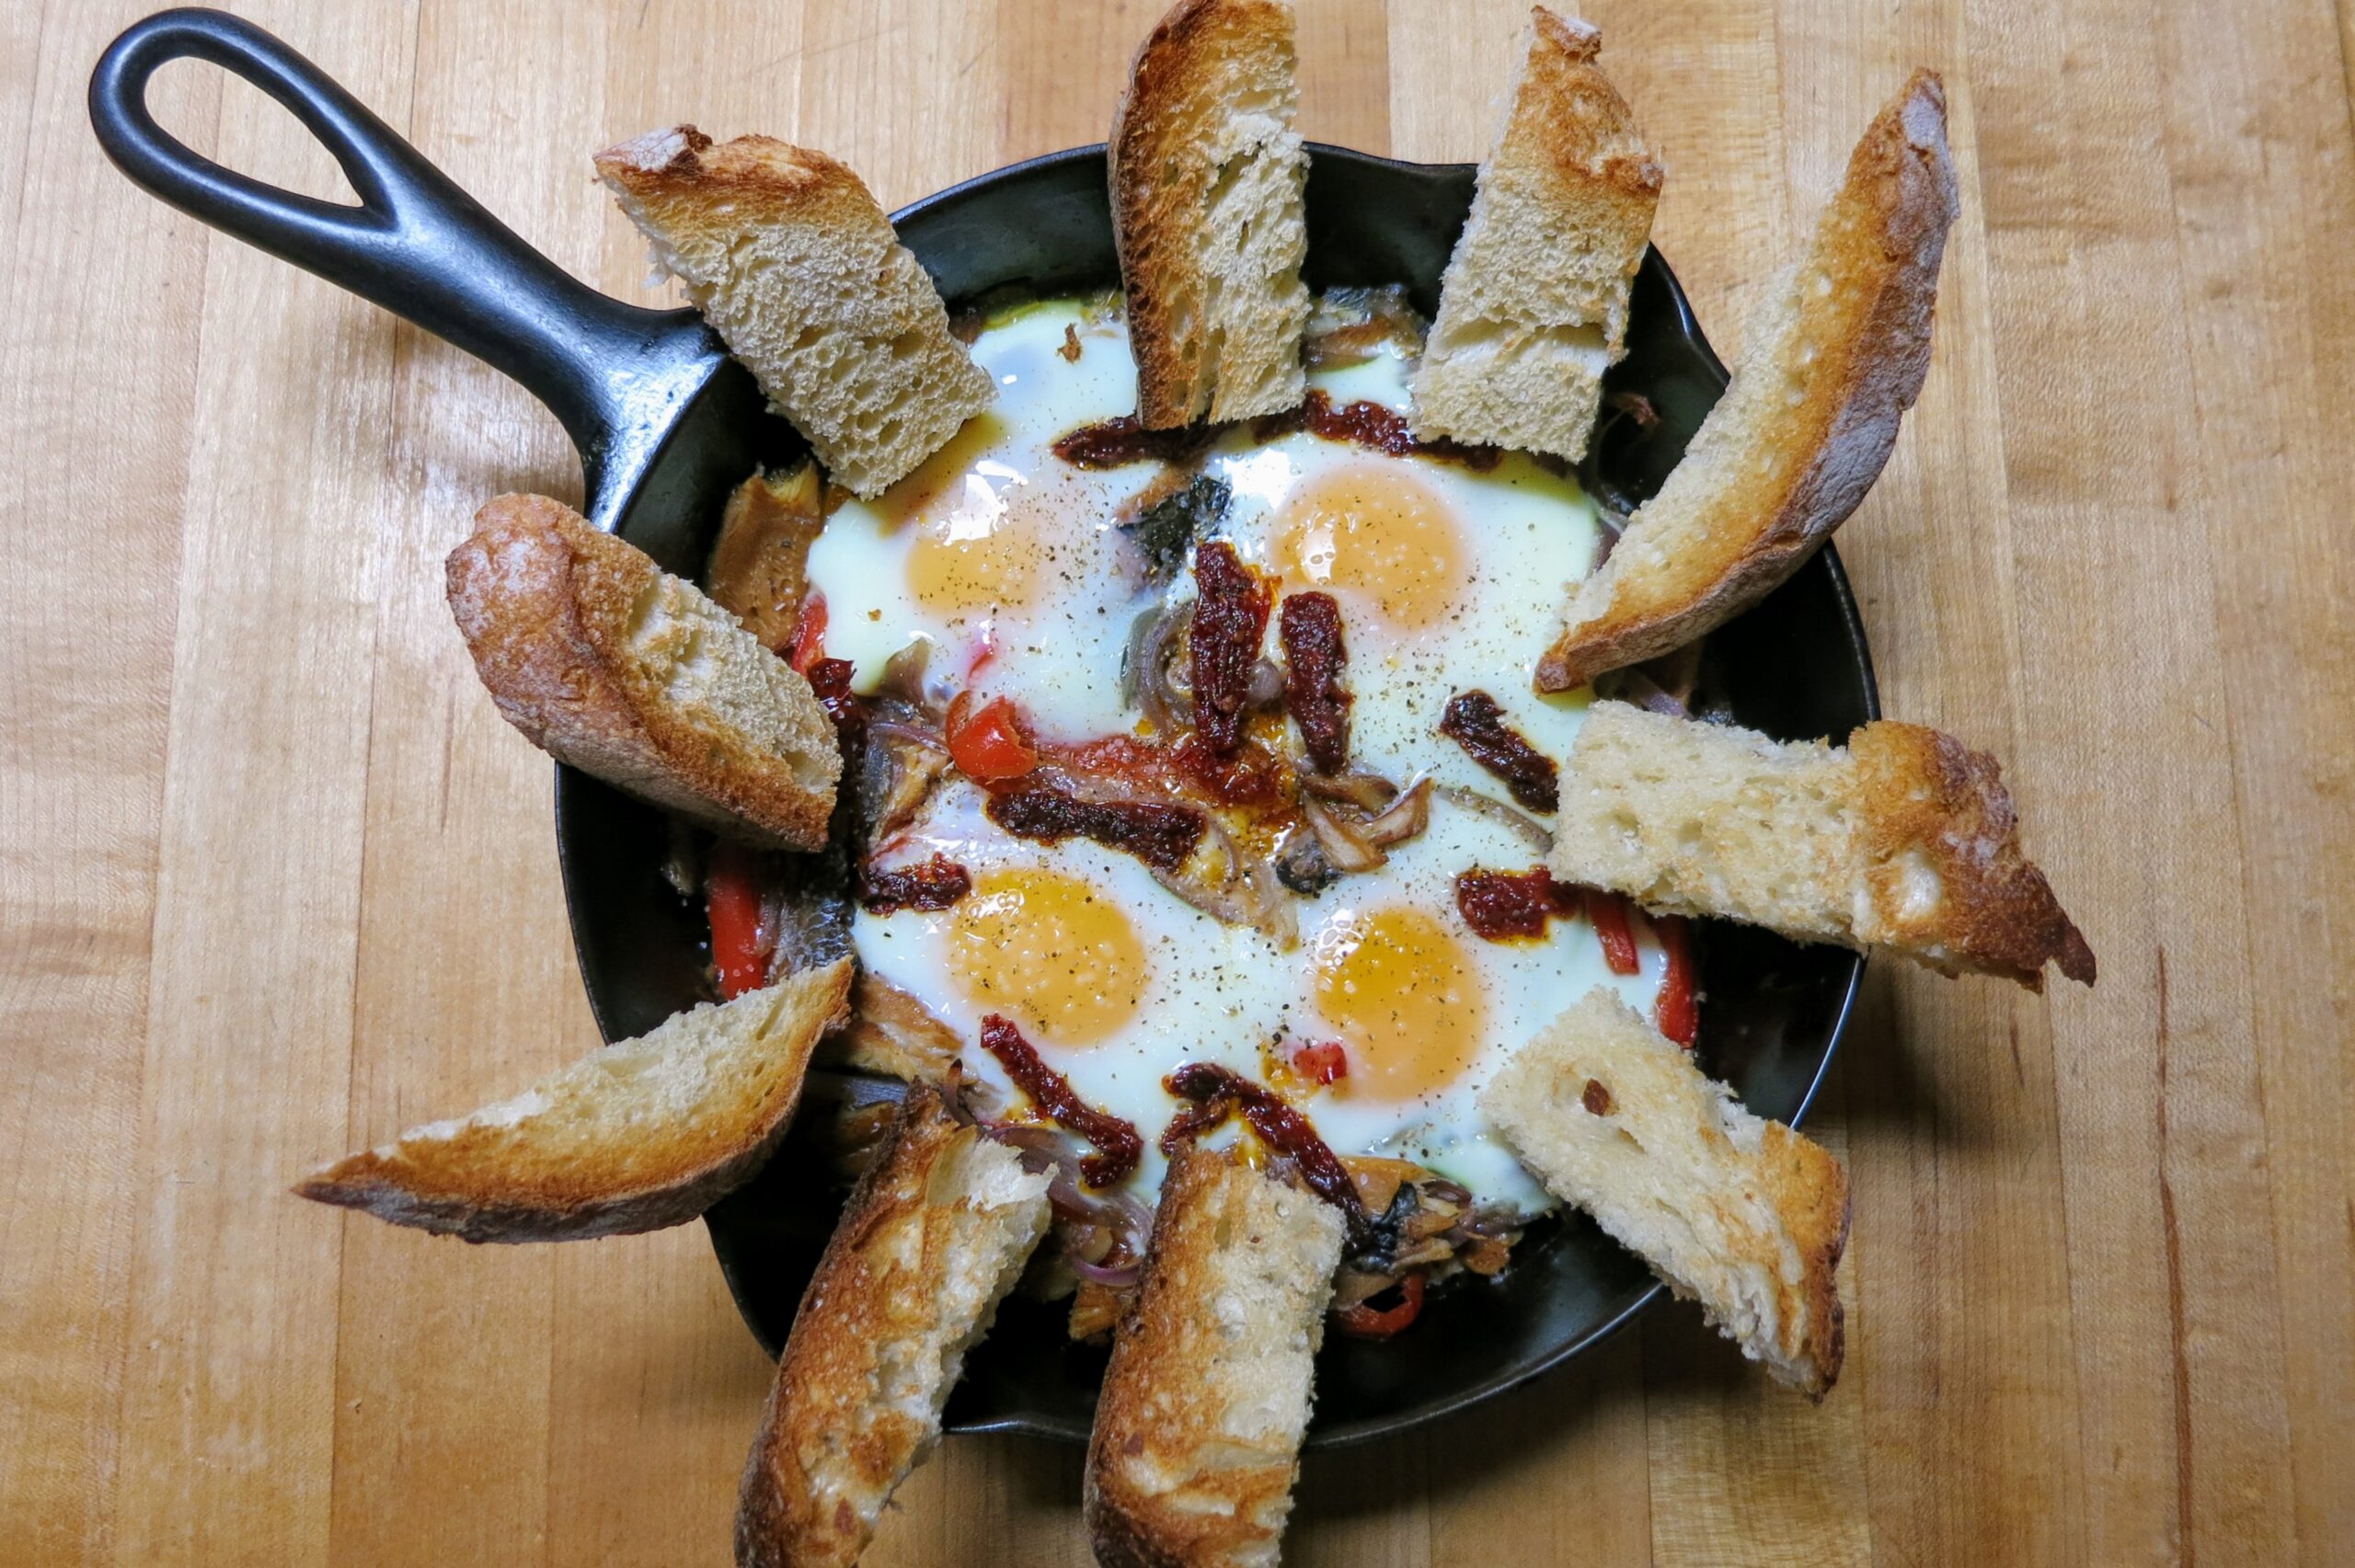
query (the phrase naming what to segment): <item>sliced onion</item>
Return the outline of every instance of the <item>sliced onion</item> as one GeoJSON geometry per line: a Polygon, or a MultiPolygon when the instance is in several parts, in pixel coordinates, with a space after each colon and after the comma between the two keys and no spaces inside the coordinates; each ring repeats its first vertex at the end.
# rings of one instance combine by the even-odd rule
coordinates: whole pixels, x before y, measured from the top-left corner
{"type": "Polygon", "coordinates": [[[1364,825],[1363,833],[1368,841],[1380,846],[1395,845],[1420,834],[1428,827],[1430,798],[1435,785],[1428,776],[1412,782],[1386,808],[1364,825]]]}
{"type": "Polygon", "coordinates": [[[1552,833],[1534,818],[1480,792],[1453,785],[1442,785],[1437,788],[1438,795],[1461,809],[1488,818],[1515,831],[1538,853],[1545,853],[1551,846],[1552,833]]]}
{"type": "Polygon", "coordinates": [[[1224,922],[1256,928],[1287,949],[1298,944],[1297,920],[1278,882],[1271,865],[1246,855],[1215,813],[1204,813],[1205,830],[1225,868],[1216,886],[1202,877],[1149,868],[1155,880],[1193,907],[1224,922]]]}
{"type": "Polygon", "coordinates": [[[1352,874],[1371,871],[1386,864],[1386,857],[1380,846],[1370,840],[1361,826],[1348,821],[1329,807],[1305,795],[1299,802],[1301,811],[1315,834],[1329,865],[1337,871],[1352,874]]]}
{"type": "Polygon", "coordinates": [[[1111,1266],[1088,1263],[1075,1256],[1067,1256],[1065,1260],[1071,1268],[1084,1279],[1104,1288],[1116,1290],[1127,1290],[1137,1287],[1141,1277],[1142,1263],[1135,1262],[1111,1266]]]}
{"type": "Polygon", "coordinates": [[[925,687],[933,646],[928,640],[918,640],[893,654],[885,665],[876,689],[876,695],[900,698],[925,713],[936,716],[937,707],[925,687]]]}
{"type": "Polygon", "coordinates": [[[1691,718],[1691,714],[1685,704],[1662,687],[1640,669],[1629,668],[1620,671],[1620,698],[1655,713],[1676,718],[1691,718]]]}
{"type": "Polygon", "coordinates": [[[1347,774],[1330,775],[1304,773],[1298,775],[1302,791],[1321,799],[1349,804],[1371,814],[1384,810],[1399,795],[1398,787],[1380,775],[1368,772],[1354,772],[1347,774]]]}
{"type": "Polygon", "coordinates": [[[948,751],[947,741],[940,734],[918,725],[889,719],[877,718],[869,720],[867,733],[877,739],[939,752],[946,755],[948,751]]]}
{"type": "Polygon", "coordinates": [[[1246,704],[1249,708],[1259,709],[1272,707],[1283,698],[1286,683],[1284,671],[1271,660],[1262,658],[1256,661],[1252,669],[1246,691],[1246,704]]]}
{"type": "Polygon", "coordinates": [[[1138,704],[1145,718],[1165,734],[1192,720],[1190,692],[1173,680],[1170,667],[1174,645],[1189,632],[1193,606],[1189,604],[1154,615],[1138,626],[1132,644],[1132,678],[1138,704]]]}

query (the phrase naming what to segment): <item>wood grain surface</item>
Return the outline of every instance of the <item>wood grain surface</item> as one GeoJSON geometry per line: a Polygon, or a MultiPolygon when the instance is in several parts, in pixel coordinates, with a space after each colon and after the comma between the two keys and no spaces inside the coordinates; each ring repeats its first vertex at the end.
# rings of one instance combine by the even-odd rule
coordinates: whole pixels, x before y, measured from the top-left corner
{"type": "MultiPolygon", "coordinates": [[[[1820,1410],[1775,1391],[1679,1308],[1522,1394],[1404,1440],[1310,1459],[1290,1552],[1304,1564],[2355,1562],[2355,472],[2341,422],[2355,400],[2355,221],[2346,26],[2326,0],[2194,7],[2161,0],[1593,0],[1610,68],[1667,156],[1658,237],[1726,350],[1759,280],[1793,247],[1869,113],[1916,62],[1946,73],[1962,188],[1927,387],[1877,492],[1843,533],[1892,715],[1940,724],[2004,756],[2037,853],[2101,956],[2102,984],[2040,996],[1878,967],[1814,1129],[1853,1162],[1847,1375],[1820,1410]]],[[[82,108],[90,65],[138,4],[27,0],[0,9],[0,1558],[12,1562],[718,1562],[767,1367],[731,1310],[700,1228],[569,1247],[472,1249],[298,1202],[285,1185],[316,1162],[511,1088],[592,1042],[555,879],[548,766],[496,717],[446,618],[439,560],[492,492],[579,493],[577,464],[550,416],[443,343],[165,209],[103,163],[82,108]]],[[[1117,81],[1158,6],[1056,0],[237,0],[350,87],[538,247],[615,293],[645,298],[643,248],[588,178],[592,149],[675,120],[804,140],[850,160],[890,206],[1024,155],[1102,138],[1117,81]]],[[[1522,11],[1509,0],[1300,0],[1306,132],[1421,160],[1476,158],[1491,131],[1522,11]]],[[[953,1439],[906,1487],[869,1561],[891,1564],[1084,1563],[1076,1449],[1011,1439],[953,1439]]],[[[162,74],[159,112],[192,145],[269,180],[339,195],[333,166],[272,103],[207,67],[162,74]]]]}

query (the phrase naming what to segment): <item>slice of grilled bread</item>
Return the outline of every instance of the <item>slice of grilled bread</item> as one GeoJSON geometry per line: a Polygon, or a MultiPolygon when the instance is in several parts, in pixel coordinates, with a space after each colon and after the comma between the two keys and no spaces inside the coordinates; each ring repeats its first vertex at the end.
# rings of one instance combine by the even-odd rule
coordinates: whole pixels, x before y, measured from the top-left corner
{"type": "Polygon", "coordinates": [[[1551,872],[1561,880],[1620,891],[1657,912],[1719,917],[1767,927],[1798,940],[1892,952],[1947,973],[1986,972],[2039,990],[2047,962],[2084,984],[2095,981],[2096,957],[2018,842],[2016,814],[1995,760],[1927,727],[1879,720],[1856,729],[1844,749],[1819,742],[1779,743],[1749,730],[1671,717],[1613,701],[1592,704],[1563,773],[1551,872]]]}
{"type": "Polygon", "coordinates": [[[756,1172],[792,1117],[815,1042],[844,1014],[853,967],[848,959],[795,975],[721,1004],[706,1004],[672,1017],[646,1035],[594,1051],[515,1096],[458,1118],[413,1127],[388,1143],[327,1166],[293,1189],[304,1197],[364,1210],[388,1221],[480,1242],[556,1241],[640,1232],[691,1220],[756,1172]]]}
{"type": "Polygon", "coordinates": [[[1138,1297],[1119,1325],[1103,1383],[1087,1459],[1085,1509],[1097,1560],[1107,1568],[1274,1564],[1313,1398],[1313,1365],[1342,1247],[1343,1224],[1337,1211],[1311,1194],[1221,1153],[1196,1149],[1173,1162],[1164,1185],[1138,1297]]]}
{"type": "Polygon", "coordinates": [[[897,239],[882,210],[855,172],[823,154],[753,134],[718,144],[690,124],[649,133],[596,155],[598,174],[733,353],[751,369],[775,408],[802,432],[833,479],[868,498],[913,470],[993,399],[994,383],[950,333],[943,303],[921,265],[897,239]]]}
{"type": "Polygon", "coordinates": [[[1710,1321],[1780,1380],[1820,1399],[1836,1379],[1844,1353],[1844,1318],[1832,1276],[1849,1230],[1847,1176],[1832,1155],[1781,1124],[1755,1116],[1613,992],[1598,987],[1520,1050],[1479,1093],[1478,1106],[1533,1173],[1560,1199],[1591,1214],[1607,1233],[1646,1260],[1680,1297],[1697,1299],[1710,1321]]]}
{"type": "Polygon", "coordinates": [[[1595,63],[1602,34],[1585,21],[1566,21],[1541,6],[1534,7],[1524,62],[1503,129],[1479,176],[1474,204],[1443,280],[1440,305],[1412,390],[1417,433],[1581,459],[1599,407],[1603,371],[1623,355],[1631,283],[1645,253],[1662,180],[1661,165],[1636,125],[1629,108],[1595,63]]]}
{"type": "Polygon", "coordinates": [[[1016,1152],[952,1116],[936,1090],[912,1085],[874,1162],[855,1189],[798,1308],[741,1482],[735,1536],[738,1563],[770,1568],[855,1563],[891,1494],[938,1439],[942,1409],[970,1348],[980,1341],[1049,1224],[1048,1177],[1025,1172],[1016,1152]]]}
{"type": "Polygon", "coordinates": [[[1903,413],[1918,396],[1930,360],[1933,307],[1945,240],[1959,203],[1939,77],[1919,70],[1866,131],[1801,261],[1775,277],[1752,316],[1731,382],[1658,494],[1634,514],[1603,567],[1571,590],[1561,635],[1538,665],[1538,688],[1556,692],[1671,650],[1729,620],[1782,582],[1855,510],[1886,464],[1903,413]]]}
{"type": "Polygon", "coordinates": [[[782,655],[787,652],[797,634],[807,589],[807,556],[823,525],[821,481],[816,464],[805,461],[787,472],[753,474],[731,494],[703,578],[712,599],[735,615],[764,646],[782,655]]]}
{"type": "Polygon", "coordinates": [[[1307,248],[1303,203],[1307,158],[1293,123],[1297,107],[1293,11],[1283,0],[1181,0],[1160,20],[1139,52],[1115,116],[1109,150],[1111,196],[1143,424],[1156,429],[1275,414],[1298,406],[1306,392],[1300,349],[1311,303],[1299,271],[1307,248]]]}
{"type": "Polygon", "coordinates": [[[643,553],[546,497],[511,495],[496,498],[477,514],[478,532],[454,550],[447,562],[447,598],[487,688],[508,720],[549,754],[645,799],[753,844],[813,849],[823,845],[842,766],[834,727],[806,680],[692,584],[664,573],[643,553]]]}

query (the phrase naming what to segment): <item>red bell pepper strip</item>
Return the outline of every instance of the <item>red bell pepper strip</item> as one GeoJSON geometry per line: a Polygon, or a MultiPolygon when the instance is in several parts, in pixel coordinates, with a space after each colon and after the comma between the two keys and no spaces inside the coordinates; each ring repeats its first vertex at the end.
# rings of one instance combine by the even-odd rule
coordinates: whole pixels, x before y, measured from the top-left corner
{"type": "Polygon", "coordinates": [[[1327,1041],[1302,1045],[1292,1053],[1292,1067],[1304,1078],[1320,1085],[1329,1085],[1348,1075],[1349,1064],[1345,1047],[1339,1041],[1327,1041]]]}
{"type": "Polygon", "coordinates": [[[1697,1036],[1698,1017],[1694,965],[1685,920],[1673,916],[1657,916],[1651,921],[1664,950],[1665,968],[1656,1004],[1656,1023],[1663,1036],[1690,1049],[1697,1036]]]}
{"type": "Polygon", "coordinates": [[[821,592],[812,589],[804,600],[788,660],[792,668],[806,676],[814,663],[823,657],[823,641],[828,624],[826,600],[821,592]]]}
{"type": "Polygon", "coordinates": [[[951,704],[947,720],[947,741],[953,762],[969,777],[983,784],[1020,778],[1037,769],[1039,752],[1027,737],[1012,701],[999,696],[975,707],[970,692],[960,693],[951,704]]]}
{"type": "Polygon", "coordinates": [[[775,932],[763,929],[764,890],[754,864],[744,853],[724,843],[713,849],[705,880],[711,934],[712,957],[723,999],[731,1000],[763,986],[775,941],[775,932]]]}
{"type": "Polygon", "coordinates": [[[1426,1278],[1421,1273],[1409,1273],[1397,1283],[1402,1299],[1397,1306],[1380,1311],[1362,1302],[1336,1313],[1336,1322],[1341,1332],[1360,1338],[1388,1339],[1410,1325],[1420,1313],[1426,1292],[1426,1278]]]}
{"type": "Polygon", "coordinates": [[[1590,888],[1585,893],[1585,910],[1599,938],[1607,967],[1614,974],[1630,977],[1639,972],[1640,965],[1625,900],[1618,894],[1590,888]]]}

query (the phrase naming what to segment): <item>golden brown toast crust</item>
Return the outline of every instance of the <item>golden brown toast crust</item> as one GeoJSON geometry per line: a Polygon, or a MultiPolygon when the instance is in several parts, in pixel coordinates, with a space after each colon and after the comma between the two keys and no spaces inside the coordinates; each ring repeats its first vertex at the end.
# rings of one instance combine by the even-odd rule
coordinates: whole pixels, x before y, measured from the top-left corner
{"type": "Polygon", "coordinates": [[[510,495],[495,498],[477,513],[478,532],[454,550],[447,563],[448,601],[485,684],[504,716],[535,744],[554,756],[646,799],[755,845],[808,849],[823,847],[840,768],[830,725],[805,679],[779,659],[774,672],[797,726],[806,732],[812,780],[798,778],[787,760],[720,743],[702,727],[684,722],[659,683],[649,679],[626,646],[638,608],[663,574],[642,551],[593,527],[569,508],[543,496],[510,495]]]}
{"type": "Polygon", "coordinates": [[[1648,234],[1650,210],[1660,191],[1665,172],[1651,148],[1628,142],[1637,135],[1632,109],[1598,65],[1603,39],[1600,30],[1586,23],[1568,21],[1541,5],[1530,12],[1534,39],[1546,47],[1532,49],[1522,97],[1554,112],[1551,120],[1513,116],[1496,156],[1535,166],[1549,166],[1564,177],[1576,177],[1581,188],[1600,183],[1643,214],[1643,234],[1648,234]]]}
{"type": "Polygon", "coordinates": [[[1857,729],[1848,743],[1856,769],[1861,838],[1879,924],[1871,940],[1907,950],[1934,967],[2007,977],[2033,990],[2041,990],[2043,967],[2053,962],[2068,979],[2091,986],[2097,976],[2096,957],[2083,934],[2064,912],[2045,876],[2020,849],[2016,811],[1995,759],[1933,728],[1893,721],[1878,721],[1857,729]],[[1932,916],[1917,919],[1907,914],[1907,880],[1925,866],[1942,889],[1932,916]]]}
{"type": "Polygon", "coordinates": [[[598,174],[644,200],[734,204],[738,226],[748,227],[789,218],[832,228],[853,229],[870,225],[880,218],[880,207],[855,171],[826,154],[759,134],[745,134],[719,143],[690,123],[624,142],[594,155],[598,174]]]}
{"type": "Polygon", "coordinates": [[[870,498],[912,471],[991,401],[995,383],[950,336],[946,310],[929,276],[896,237],[887,214],[855,172],[826,154],[756,134],[718,143],[690,124],[620,143],[595,155],[597,172],[734,353],[756,376],[773,406],[806,436],[832,479],[870,498]]]}
{"type": "Polygon", "coordinates": [[[1808,1325],[1793,1360],[1810,1374],[1800,1387],[1820,1402],[1835,1381],[1844,1361],[1844,1310],[1836,1290],[1835,1272],[1850,1232],[1852,1207],[1847,1173],[1830,1152],[1779,1122],[1768,1122],[1758,1160],[1767,1199],[1779,1211],[1802,1260],[1801,1283],[1795,1288],[1778,1280],[1778,1307],[1784,1322],[1803,1322],[1808,1325]]]}
{"type": "MultiPolygon", "coordinates": [[[[1741,429],[1723,431],[1734,470],[1695,502],[1705,512],[1704,534],[1660,571],[1612,575],[1609,602],[1591,611],[1573,589],[1573,619],[1537,666],[1536,686],[1546,692],[1573,689],[1605,672],[1667,653],[1731,619],[1791,575],[1856,508],[1885,464],[1903,414],[1918,395],[1929,364],[1933,307],[1945,240],[1959,200],[1947,137],[1945,95],[1936,74],[1918,70],[1872,122],[1852,155],[1844,181],[1820,221],[1809,258],[1786,282],[1796,327],[1773,344],[1747,343],[1735,378],[1787,378],[1803,391],[1796,402],[1773,400],[1741,429]]],[[[1648,507],[1630,521],[1628,537],[1634,540],[1648,507]]],[[[1755,338],[1768,319],[1763,311],[1752,328],[1755,338]]],[[[1729,388],[1722,408],[1735,406],[1738,388],[1729,388]]]]}
{"type": "Polygon", "coordinates": [[[1194,203],[1215,173],[1192,155],[1192,124],[1201,112],[1195,101],[1223,59],[1269,52],[1292,55],[1294,24],[1291,7],[1278,0],[1178,0],[1139,47],[1116,111],[1109,153],[1111,205],[1138,387],[1138,418],[1149,429],[1177,428],[1213,414],[1214,375],[1195,385],[1179,357],[1178,345],[1201,325],[1182,323],[1172,293],[1195,265],[1189,247],[1199,218],[1194,203]]]}
{"type": "MultiPolygon", "coordinates": [[[[856,1185],[798,1308],[741,1482],[735,1537],[737,1562],[747,1568],[854,1563],[872,1538],[873,1516],[890,1489],[937,1439],[938,1421],[891,1399],[887,1389],[904,1369],[886,1363],[910,1340],[912,1325],[937,1312],[936,1289],[951,1267],[949,1232],[940,1210],[969,1196],[944,1187],[943,1171],[959,1148],[979,1139],[979,1130],[953,1116],[937,1090],[912,1084],[867,1173],[856,1185]],[[854,1505],[847,1486],[873,1504],[866,1512],[854,1505]]],[[[1042,1183],[1036,1196],[1033,1242],[1047,1222],[1042,1183]]]]}
{"type": "MultiPolygon", "coordinates": [[[[1297,1448],[1246,1447],[1225,1432],[1222,1416],[1257,1368],[1235,1363],[1217,1324],[1232,1286],[1221,1266],[1245,1246],[1298,1247],[1302,1241],[1241,1233],[1250,1190],[1272,1180],[1223,1153],[1192,1148],[1173,1161],[1163,1188],[1141,1289],[1119,1328],[1099,1396],[1086,1472],[1085,1508],[1097,1561],[1107,1568],[1185,1567],[1272,1559],[1297,1468],[1297,1448]],[[1142,1463],[1170,1475],[1184,1502],[1137,1486],[1127,1467],[1142,1463]]],[[[1322,1270],[1315,1283],[1310,1352],[1319,1335],[1339,1245],[1339,1222],[1312,1195],[1295,1191],[1297,1230],[1329,1244],[1330,1253],[1299,1264],[1304,1271],[1322,1270]]]]}
{"type": "Polygon", "coordinates": [[[293,1191],[316,1201],[364,1210],[382,1219],[476,1242],[523,1242],[637,1233],[686,1222],[756,1172],[791,1120],[816,1041],[844,1016],[854,967],[848,959],[782,981],[773,1030],[783,1035],[773,1067],[727,1126],[665,1136],[667,1129],[633,1127],[627,1138],[586,1158],[570,1143],[556,1150],[534,1148],[529,1123],[462,1127],[447,1137],[420,1137],[415,1128],[392,1143],[349,1156],[299,1184],[293,1191]]]}
{"type": "Polygon", "coordinates": [[[1510,113],[1480,175],[1474,206],[1443,279],[1440,310],[1414,382],[1414,422],[1418,433],[1557,455],[1573,463],[1583,457],[1600,403],[1602,367],[1623,357],[1631,282],[1644,257],[1664,177],[1661,164],[1637,124],[1632,109],[1597,63],[1603,35],[1588,23],[1567,21],[1538,6],[1510,113]]]}

